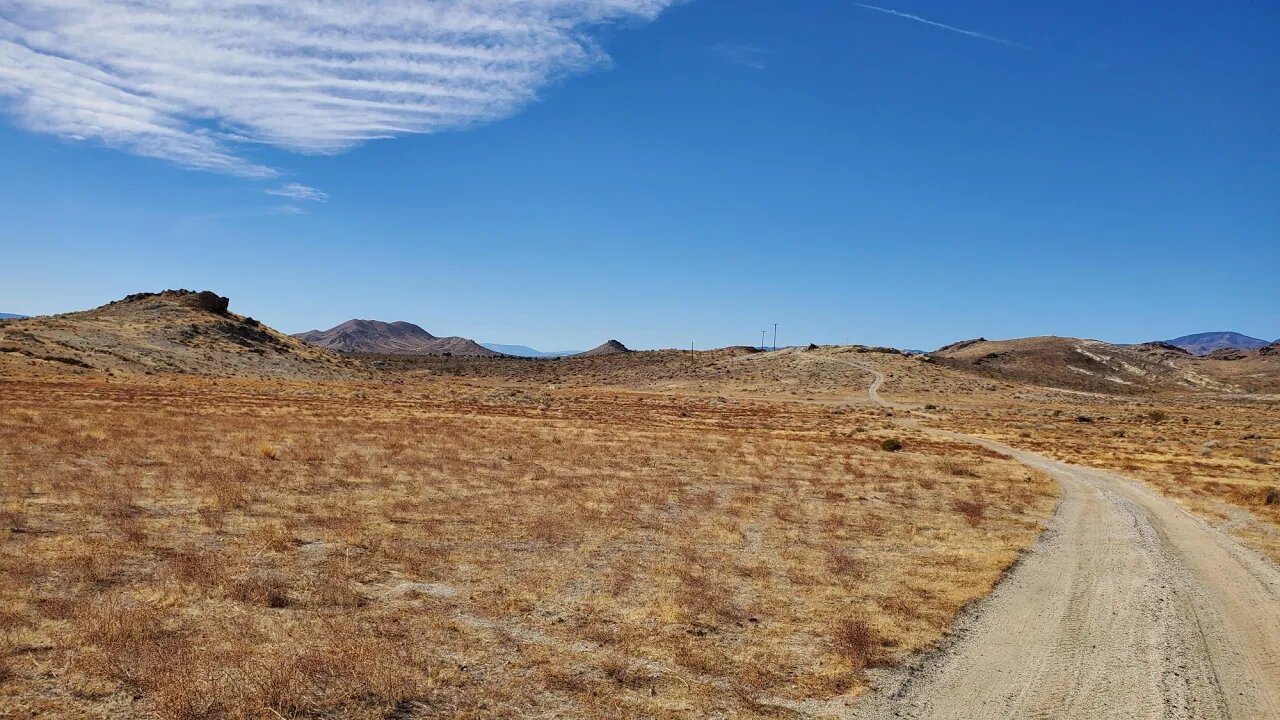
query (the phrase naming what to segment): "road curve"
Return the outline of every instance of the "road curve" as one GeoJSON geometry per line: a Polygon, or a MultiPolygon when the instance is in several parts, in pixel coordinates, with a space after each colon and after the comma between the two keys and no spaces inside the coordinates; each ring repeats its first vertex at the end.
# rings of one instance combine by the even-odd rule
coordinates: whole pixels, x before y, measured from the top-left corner
{"type": "MultiPolygon", "coordinates": [[[[881,677],[876,690],[842,714],[856,718],[1035,719],[1162,718],[1280,720],[1280,574],[1275,565],[1147,487],[1112,473],[1060,462],[981,438],[920,427],[925,432],[986,446],[1050,474],[1061,485],[1061,501],[1044,534],[992,593],[962,620],[948,645],[903,669],[881,677]]],[[[860,362],[840,360],[875,375],[868,392],[871,402],[893,407],[878,396],[884,375],[860,362]]]]}

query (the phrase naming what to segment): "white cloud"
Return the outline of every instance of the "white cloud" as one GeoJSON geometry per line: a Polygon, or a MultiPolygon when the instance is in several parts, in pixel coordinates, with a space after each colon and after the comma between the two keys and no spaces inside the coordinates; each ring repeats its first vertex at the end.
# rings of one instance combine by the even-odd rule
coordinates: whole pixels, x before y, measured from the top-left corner
{"type": "Polygon", "coordinates": [[[328,194],[316,188],[294,182],[292,182],[278,188],[268,189],[264,191],[267,194],[301,200],[307,200],[319,202],[326,202],[328,199],[328,194]]]}
{"type": "Polygon", "coordinates": [[[595,25],[626,20],[652,20],[675,0],[6,0],[0,2],[0,95],[8,98],[4,108],[24,128],[79,140],[92,140],[193,168],[253,177],[276,177],[277,170],[246,158],[246,146],[259,143],[304,153],[335,153],[372,139],[454,129],[507,116],[532,99],[549,82],[608,60],[585,32],[595,25]]]}

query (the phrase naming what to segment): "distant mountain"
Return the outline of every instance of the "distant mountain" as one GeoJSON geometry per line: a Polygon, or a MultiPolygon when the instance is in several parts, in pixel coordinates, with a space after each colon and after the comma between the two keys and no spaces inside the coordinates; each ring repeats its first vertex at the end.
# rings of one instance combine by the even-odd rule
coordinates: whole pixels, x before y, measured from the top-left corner
{"type": "Polygon", "coordinates": [[[563,357],[577,354],[581,351],[540,351],[530,347],[522,345],[514,345],[494,343],[479,343],[484,347],[496,352],[517,357],[542,358],[550,358],[563,357]]]}
{"type": "Polygon", "coordinates": [[[401,321],[388,323],[383,321],[353,319],[328,330],[315,330],[293,335],[298,339],[313,345],[342,352],[415,355],[446,355],[474,357],[494,357],[500,354],[467,339],[459,337],[436,337],[415,324],[401,321]]]}
{"type": "Polygon", "coordinates": [[[630,353],[631,351],[619,341],[611,339],[591,350],[576,355],[573,357],[589,357],[630,353]]]}
{"type": "Polygon", "coordinates": [[[27,317],[23,315],[8,313],[0,313],[0,319],[23,319],[27,317]]]}
{"type": "Polygon", "coordinates": [[[1219,350],[1234,348],[1242,350],[1258,349],[1269,345],[1268,341],[1248,336],[1236,332],[1223,331],[1192,334],[1166,341],[1170,345],[1181,348],[1194,355],[1204,356],[1219,350]]]}

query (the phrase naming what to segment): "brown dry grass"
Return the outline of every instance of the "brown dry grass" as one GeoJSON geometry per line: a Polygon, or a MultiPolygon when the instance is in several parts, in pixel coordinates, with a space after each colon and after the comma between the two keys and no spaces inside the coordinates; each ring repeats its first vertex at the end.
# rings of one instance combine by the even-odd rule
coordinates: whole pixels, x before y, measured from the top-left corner
{"type": "Polygon", "coordinates": [[[1269,494],[1280,491],[1280,465],[1270,461],[1270,454],[1280,448],[1280,405],[1221,398],[1170,399],[1117,402],[1094,397],[1044,403],[991,404],[984,408],[952,408],[947,426],[996,438],[1013,445],[1058,458],[1095,467],[1111,469],[1146,482],[1233,533],[1274,559],[1280,561],[1280,504],[1268,501],[1269,494]],[[1089,417],[1092,422],[1079,422],[1079,416],[1089,417]]]}
{"type": "Polygon", "coordinates": [[[1035,536],[1053,501],[1050,483],[1002,457],[902,430],[876,410],[583,388],[555,391],[537,383],[494,388],[450,379],[410,378],[402,384],[217,381],[179,377],[133,382],[81,379],[0,381],[0,713],[23,717],[257,718],[262,717],[603,717],[779,716],[783,699],[845,696],[863,687],[865,666],[895,661],[938,640],[962,606],[983,594],[1035,536]],[[881,441],[901,437],[902,452],[882,452],[881,441]]]}
{"type": "Polygon", "coordinates": [[[890,398],[922,408],[930,425],[987,436],[1010,445],[1071,462],[1112,470],[1146,482],[1275,560],[1280,561],[1280,469],[1280,396],[1206,392],[1193,395],[1122,397],[1022,386],[974,377],[912,361],[877,356],[876,361],[889,377],[883,392],[890,398]]]}

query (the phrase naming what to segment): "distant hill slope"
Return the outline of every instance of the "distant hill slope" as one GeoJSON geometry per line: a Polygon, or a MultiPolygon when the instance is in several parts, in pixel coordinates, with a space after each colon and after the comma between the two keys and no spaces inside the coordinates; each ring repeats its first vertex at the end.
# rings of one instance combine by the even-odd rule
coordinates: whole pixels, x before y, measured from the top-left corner
{"type": "Polygon", "coordinates": [[[294,335],[298,339],[313,345],[336,351],[354,353],[404,355],[448,355],[471,357],[494,357],[500,354],[468,339],[459,337],[436,337],[414,324],[401,321],[388,323],[380,321],[352,319],[326,331],[315,330],[294,335]]]}
{"type": "Polygon", "coordinates": [[[1166,341],[1168,344],[1181,348],[1194,355],[1201,356],[1209,355],[1215,351],[1233,348],[1243,350],[1259,349],[1268,345],[1268,341],[1244,335],[1240,333],[1227,331],[1192,334],[1166,341]]]}
{"type": "Polygon", "coordinates": [[[8,313],[0,313],[0,319],[23,319],[27,317],[23,315],[8,313]]]}
{"type": "Polygon", "coordinates": [[[499,353],[516,357],[549,358],[564,357],[578,354],[582,351],[540,351],[527,346],[495,343],[479,343],[484,347],[499,353]]]}
{"type": "Polygon", "coordinates": [[[6,364],[20,363],[30,367],[76,372],[181,373],[227,376],[315,378],[358,373],[358,366],[333,353],[303,343],[247,317],[230,312],[228,299],[207,291],[169,290],[158,293],[139,293],[88,311],[7,321],[0,326],[0,356],[6,364]]]}
{"type": "Polygon", "coordinates": [[[1280,354],[1269,354],[1261,350],[1246,351],[1239,357],[1198,357],[1175,345],[1159,342],[1128,346],[1118,346],[1095,340],[1060,337],[1034,337],[993,342],[982,338],[952,344],[930,354],[930,360],[941,365],[1001,380],[1051,387],[1112,394],[1144,394],[1156,392],[1191,392],[1204,390],[1230,392],[1280,392],[1280,354]]]}
{"type": "Polygon", "coordinates": [[[588,351],[576,354],[574,357],[594,357],[618,354],[623,354],[632,352],[628,348],[619,341],[611,339],[600,345],[588,351]]]}

